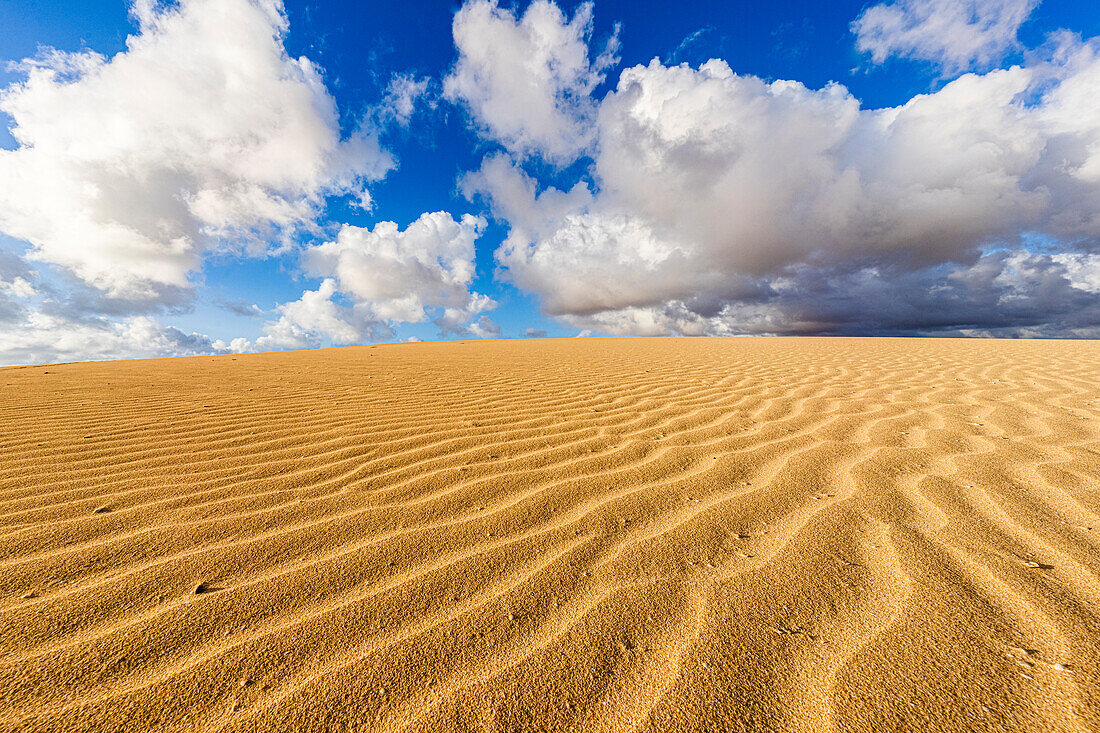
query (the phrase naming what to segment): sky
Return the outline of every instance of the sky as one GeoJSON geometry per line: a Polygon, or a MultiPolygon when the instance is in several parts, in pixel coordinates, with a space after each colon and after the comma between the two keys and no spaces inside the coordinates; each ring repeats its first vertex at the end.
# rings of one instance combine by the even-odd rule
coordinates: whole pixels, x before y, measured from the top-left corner
{"type": "Polygon", "coordinates": [[[596,0],[592,2],[225,0],[0,0],[0,293],[0,365],[259,351],[437,339],[666,335],[877,335],[1100,338],[1100,11],[1092,0],[891,0],[881,2],[596,0]]]}

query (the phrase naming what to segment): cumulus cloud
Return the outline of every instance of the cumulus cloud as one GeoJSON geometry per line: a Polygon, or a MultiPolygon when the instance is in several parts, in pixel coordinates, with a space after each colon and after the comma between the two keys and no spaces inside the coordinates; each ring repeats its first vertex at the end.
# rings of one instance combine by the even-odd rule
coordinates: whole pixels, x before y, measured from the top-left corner
{"type": "MultiPolygon", "coordinates": [[[[859,268],[799,266],[782,277],[763,281],[757,297],[715,302],[713,308],[700,308],[698,301],[671,300],[652,306],[633,307],[565,318],[573,326],[618,335],[846,334],[851,335],[888,334],[1032,336],[1100,338],[1100,301],[1059,256],[1014,249],[985,252],[970,265],[948,264],[911,269],[871,265],[859,268]]],[[[1091,276],[1096,277],[1096,263],[1092,263],[1091,276]]]]}
{"type": "Polygon", "coordinates": [[[446,98],[465,105],[478,128],[518,156],[538,153],[550,161],[567,162],[591,144],[591,125],[595,111],[590,94],[603,79],[605,70],[617,62],[618,36],[614,34],[595,58],[590,59],[588,46],[592,31],[592,2],[581,3],[569,21],[556,4],[545,0],[534,0],[519,18],[512,10],[499,7],[497,0],[472,0],[464,4],[455,17],[452,30],[459,58],[443,83],[446,98]]]}
{"type": "Polygon", "coordinates": [[[465,215],[458,222],[444,211],[424,214],[402,231],[394,221],[379,222],[373,229],[344,225],[335,240],[307,249],[303,259],[307,270],[314,275],[335,277],[341,291],[347,293],[379,320],[402,322],[424,321],[427,308],[465,308],[476,294],[471,294],[469,288],[474,276],[474,243],[487,223],[479,217],[465,215]]]}
{"type": "Polygon", "coordinates": [[[598,102],[591,180],[567,190],[540,186],[514,157],[493,154],[461,183],[467,196],[483,195],[511,231],[496,255],[503,276],[540,298],[544,311],[578,327],[618,333],[764,333],[846,331],[853,323],[869,331],[945,328],[973,321],[1002,324],[994,312],[1012,313],[1030,324],[1042,313],[1080,329],[1097,311],[1087,308],[1072,318],[1046,295],[1057,290],[1064,303],[1084,304],[1088,277],[1073,271],[1076,259],[1004,259],[1003,251],[1017,251],[1028,237],[1046,237],[1066,255],[1089,255],[1100,241],[1100,43],[1063,34],[1047,58],[1027,66],[961,76],[933,94],[918,95],[899,107],[867,110],[840,84],[812,90],[799,83],[735,74],[724,61],[712,60],[697,68],[652,63],[623,71],[615,89],[598,102]],[[999,280],[977,278],[978,273],[1022,268],[1047,272],[1006,295],[999,280]],[[890,298],[915,304],[913,308],[890,307],[890,298]],[[924,295],[938,292],[936,309],[924,295]]]}
{"type": "Polygon", "coordinates": [[[45,280],[17,254],[0,246],[0,365],[174,356],[224,352],[230,349],[228,345],[199,333],[187,333],[147,316],[98,314],[87,306],[88,293],[80,290],[59,290],[54,283],[45,280]]]}
{"type": "Polygon", "coordinates": [[[265,326],[265,335],[255,343],[257,349],[304,348],[326,343],[346,344],[392,336],[395,324],[424,322],[433,316],[442,333],[490,334],[495,324],[485,318],[466,326],[468,320],[497,305],[489,296],[470,290],[475,274],[475,242],[486,225],[484,219],[467,214],[457,221],[445,212],[425,213],[402,231],[395,222],[381,222],[370,228],[344,225],[334,240],[306,249],[302,259],[307,272],[324,280],[317,290],[305,292],[300,300],[279,306],[280,319],[265,326]]]}
{"type": "Polygon", "coordinates": [[[353,310],[334,302],[333,298],[337,293],[337,284],[332,278],[326,278],[316,290],[305,291],[299,300],[279,305],[277,309],[280,315],[279,320],[265,324],[265,334],[256,340],[254,345],[246,341],[235,341],[233,347],[241,351],[314,348],[326,342],[337,344],[351,344],[368,337],[381,325],[367,319],[357,318],[353,310]]]}
{"type": "Polygon", "coordinates": [[[881,63],[893,55],[939,63],[948,73],[976,66],[987,67],[1001,60],[1006,52],[1017,46],[1017,32],[1040,0],[897,0],[889,3],[881,3],[867,7],[851,25],[857,37],[856,45],[861,52],[869,53],[874,63],[881,63]]]}
{"type": "Polygon", "coordinates": [[[501,338],[502,333],[499,325],[487,316],[481,315],[478,320],[469,326],[469,331],[475,336],[482,339],[496,339],[501,338]]]}
{"type": "Polygon", "coordinates": [[[143,0],[132,7],[140,28],[122,52],[109,59],[93,52],[67,53],[52,50],[22,64],[26,79],[2,91],[0,108],[11,117],[18,149],[0,151],[0,231],[32,244],[32,258],[63,267],[109,297],[143,303],[164,302],[191,288],[189,275],[201,267],[204,255],[215,249],[257,254],[312,223],[326,194],[351,194],[369,202],[363,185],[382,176],[393,163],[366,128],[341,138],[336,107],[314,65],[307,58],[291,59],[282,44],[288,25],[279,0],[183,0],[169,6],[143,0]]]}
{"type": "Polygon", "coordinates": [[[37,364],[79,361],[195,355],[224,352],[230,347],[198,333],[187,333],[146,316],[132,316],[118,321],[96,316],[79,316],[35,308],[24,308],[18,320],[3,324],[3,337],[0,341],[0,364],[37,364]]]}

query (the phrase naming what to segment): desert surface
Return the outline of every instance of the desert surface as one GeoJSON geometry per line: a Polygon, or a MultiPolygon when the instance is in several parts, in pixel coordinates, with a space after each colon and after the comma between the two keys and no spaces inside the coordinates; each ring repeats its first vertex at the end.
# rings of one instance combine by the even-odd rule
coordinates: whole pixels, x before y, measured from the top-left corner
{"type": "Polygon", "coordinates": [[[0,369],[0,725],[2,731],[202,730],[539,731],[933,730],[1100,731],[1100,343],[1083,341],[731,338],[727,339],[585,339],[409,344],[295,352],[0,369]]]}

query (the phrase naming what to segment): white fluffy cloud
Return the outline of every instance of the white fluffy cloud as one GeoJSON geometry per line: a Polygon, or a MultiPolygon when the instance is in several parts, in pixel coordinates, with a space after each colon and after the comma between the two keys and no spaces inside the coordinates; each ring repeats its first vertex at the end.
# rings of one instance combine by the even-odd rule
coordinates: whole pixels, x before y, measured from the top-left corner
{"type": "Polygon", "coordinates": [[[18,319],[2,324],[3,337],[0,341],[0,364],[39,364],[78,361],[179,356],[216,353],[226,351],[227,345],[196,333],[189,334],[145,316],[132,316],[118,321],[96,316],[77,317],[63,312],[51,312],[35,308],[23,308],[18,319]]]}
{"type": "Polygon", "coordinates": [[[12,119],[18,150],[0,151],[0,231],[33,244],[33,258],[63,267],[112,298],[157,302],[190,287],[189,275],[201,267],[203,255],[217,248],[256,253],[312,222],[325,195],[347,193],[365,197],[364,184],[383,175],[393,163],[367,130],[342,140],[335,106],[316,68],[307,58],[289,59],[282,42],[288,26],[279,0],[187,0],[165,7],[143,0],[132,7],[141,29],[127,40],[126,50],[109,59],[91,52],[73,54],[51,51],[23,65],[27,79],[2,91],[0,106],[12,119]]]}
{"type": "Polygon", "coordinates": [[[145,358],[225,352],[232,347],[198,333],[187,333],[147,316],[107,317],[87,308],[88,291],[60,291],[51,283],[46,281],[19,256],[0,247],[0,365],[46,363],[127,358],[145,358]]]}
{"type": "Polygon", "coordinates": [[[445,97],[466,106],[478,128],[519,156],[537,153],[552,161],[569,161],[591,143],[591,123],[595,115],[591,93],[603,78],[603,72],[616,62],[617,36],[613,36],[594,60],[589,58],[588,41],[592,32],[592,3],[582,3],[569,21],[555,3],[544,0],[534,0],[520,18],[512,10],[500,8],[496,0],[469,0],[456,14],[453,25],[454,40],[459,56],[453,70],[444,82],[445,97]]]}
{"type": "Polygon", "coordinates": [[[391,334],[395,323],[420,323],[432,317],[442,333],[490,334],[494,325],[486,318],[465,326],[470,319],[496,306],[492,299],[470,289],[475,275],[475,242],[487,223],[481,218],[466,214],[458,222],[445,212],[426,213],[402,231],[395,222],[379,222],[374,229],[345,225],[334,240],[305,250],[303,260],[306,272],[325,279],[317,290],[305,292],[300,300],[279,306],[280,318],[265,327],[266,334],[255,343],[257,349],[302,348],[328,342],[344,345],[391,334]]]}
{"type": "Polygon", "coordinates": [[[974,65],[986,67],[1001,60],[1004,54],[1017,45],[1017,32],[1040,0],[897,0],[867,7],[851,26],[857,37],[857,48],[862,52],[869,53],[875,63],[881,63],[891,56],[905,57],[938,63],[950,72],[965,69],[974,65]]]}
{"type": "MultiPolygon", "coordinates": [[[[974,273],[1014,267],[994,250],[1017,247],[1025,236],[1045,237],[1067,251],[1089,252],[1100,240],[1100,43],[1063,35],[1049,60],[980,75],[969,74],[893,109],[864,109],[844,87],[834,84],[815,91],[793,81],[770,82],[736,73],[715,59],[697,68],[652,63],[623,71],[615,90],[599,101],[592,181],[565,191],[539,187],[518,162],[498,153],[462,182],[467,195],[486,195],[496,216],[508,222],[511,233],[496,255],[504,275],[521,288],[539,295],[545,311],[580,327],[620,333],[711,333],[837,330],[857,322],[867,329],[937,328],[974,320],[995,321],[1003,281],[981,281],[974,273]],[[900,288],[946,287],[944,278],[953,278],[933,324],[918,311],[874,306],[879,296],[908,297],[900,288]],[[846,293],[862,292],[867,316],[846,293]]],[[[1053,318],[1055,302],[1045,297],[1056,283],[1066,302],[1080,302],[1082,276],[1070,276],[1074,263],[1046,257],[1028,261],[1031,268],[1046,267],[1052,280],[1031,279],[1009,295],[1045,305],[1053,318]]]]}
{"type": "Polygon", "coordinates": [[[332,278],[326,278],[316,290],[305,291],[299,300],[278,305],[279,319],[264,326],[265,335],[257,339],[255,345],[243,340],[234,342],[234,348],[240,351],[314,348],[327,341],[336,344],[351,344],[368,337],[377,324],[367,320],[356,322],[356,313],[334,302],[333,298],[338,292],[337,284],[332,278]]]}
{"type": "Polygon", "coordinates": [[[352,297],[377,320],[400,322],[418,322],[425,319],[428,308],[465,308],[476,295],[468,290],[474,276],[474,243],[485,226],[485,220],[468,214],[456,221],[445,211],[424,214],[402,231],[395,222],[379,222],[373,229],[344,225],[335,240],[307,249],[304,258],[307,271],[314,275],[335,277],[341,291],[352,297]]]}

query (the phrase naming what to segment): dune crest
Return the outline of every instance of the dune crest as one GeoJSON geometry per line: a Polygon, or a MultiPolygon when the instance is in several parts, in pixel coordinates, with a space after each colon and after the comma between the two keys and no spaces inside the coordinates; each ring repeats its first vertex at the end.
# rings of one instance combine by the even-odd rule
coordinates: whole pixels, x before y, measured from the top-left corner
{"type": "Polygon", "coordinates": [[[722,730],[927,730],[1100,731],[1100,342],[778,338],[774,339],[591,339],[418,344],[268,354],[0,368],[0,731],[160,730],[611,731],[722,730]]]}

